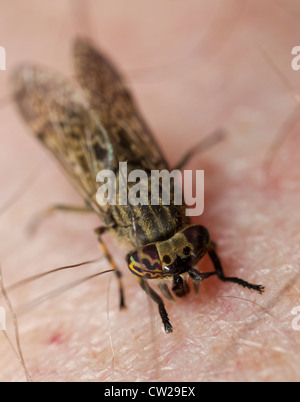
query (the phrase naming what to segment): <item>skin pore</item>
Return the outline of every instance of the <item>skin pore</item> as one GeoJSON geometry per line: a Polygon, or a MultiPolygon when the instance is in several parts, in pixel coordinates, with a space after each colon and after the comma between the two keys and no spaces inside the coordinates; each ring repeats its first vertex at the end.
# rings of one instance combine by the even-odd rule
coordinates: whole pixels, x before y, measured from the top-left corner
{"type": "MultiPolygon", "coordinates": [[[[93,265],[60,272],[8,293],[18,316],[22,349],[29,373],[34,381],[295,381],[299,380],[300,354],[300,332],[293,329],[293,307],[300,306],[299,235],[300,169],[297,101],[299,73],[291,69],[292,47],[299,45],[299,25],[300,11],[296,1],[180,1],[156,0],[149,2],[139,0],[88,2],[88,9],[78,2],[16,1],[13,9],[7,3],[0,6],[0,43],[7,51],[7,71],[0,71],[1,104],[0,117],[1,142],[0,153],[0,206],[24,183],[29,183],[0,217],[0,260],[5,286],[53,268],[102,257],[93,229],[101,225],[96,215],[59,212],[45,220],[34,234],[29,235],[26,229],[33,216],[54,204],[82,205],[82,201],[54,161],[30,134],[9,99],[9,76],[19,62],[40,63],[72,76],[71,51],[72,39],[79,34],[92,38],[99,48],[108,53],[128,79],[141,110],[171,165],[175,165],[186,151],[216,129],[222,128],[229,132],[226,139],[192,160],[188,169],[205,169],[205,213],[192,222],[206,226],[215,242],[226,274],[267,286],[263,296],[229,283],[223,283],[214,277],[201,284],[198,297],[191,293],[185,298],[164,302],[175,332],[165,335],[156,307],[149,300],[127,268],[125,258],[128,250],[109,234],[104,238],[123,274],[127,310],[119,311],[118,285],[114,276],[106,274],[33,306],[26,303],[37,297],[97,272],[109,269],[108,263],[103,260],[93,265]],[[280,133],[289,133],[267,174],[264,166],[271,146],[280,133]]],[[[24,372],[7,341],[0,332],[0,381],[25,381],[24,372]]],[[[206,256],[198,266],[203,273],[213,268],[206,256]]],[[[13,340],[14,330],[8,315],[8,334],[13,340]]],[[[0,297],[0,307],[6,304],[0,297]]]]}

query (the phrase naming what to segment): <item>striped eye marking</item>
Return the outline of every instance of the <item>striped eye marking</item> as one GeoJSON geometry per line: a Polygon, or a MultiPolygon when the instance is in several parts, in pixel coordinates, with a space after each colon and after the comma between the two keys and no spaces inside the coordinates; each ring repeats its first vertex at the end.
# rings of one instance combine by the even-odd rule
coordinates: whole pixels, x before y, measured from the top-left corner
{"type": "Polygon", "coordinates": [[[136,251],[128,257],[128,266],[131,272],[138,277],[146,279],[157,279],[162,277],[163,273],[161,264],[156,247],[154,244],[143,247],[139,254],[137,251],[136,251]],[[141,258],[142,261],[140,261],[140,256],[141,258]]]}

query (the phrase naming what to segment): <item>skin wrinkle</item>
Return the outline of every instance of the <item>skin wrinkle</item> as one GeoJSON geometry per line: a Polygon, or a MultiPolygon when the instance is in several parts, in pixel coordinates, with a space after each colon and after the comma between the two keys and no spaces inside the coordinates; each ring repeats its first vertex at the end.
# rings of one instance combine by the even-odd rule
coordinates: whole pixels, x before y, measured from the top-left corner
{"type": "MultiPolygon", "coordinates": [[[[19,319],[22,348],[29,371],[35,381],[56,381],[153,380],[178,381],[223,380],[228,381],[299,380],[300,333],[291,330],[293,307],[299,305],[299,204],[299,158],[296,151],[299,147],[298,124],[282,144],[274,159],[266,187],[262,165],[273,142],[296,107],[290,91],[257,50],[257,43],[261,46],[297,93],[299,73],[291,71],[291,49],[298,44],[299,29],[296,18],[297,2],[247,1],[242,7],[239,1],[213,3],[208,1],[171,2],[155,0],[149,5],[141,0],[90,2],[91,10],[83,23],[74,23],[69,1],[40,3],[36,0],[17,1],[14,10],[0,6],[0,44],[6,47],[9,63],[7,72],[0,72],[1,93],[6,94],[8,76],[20,61],[40,62],[71,77],[70,47],[76,32],[92,34],[97,45],[113,57],[117,65],[130,80],[130,85],[145,117],[172,166],[181,158],[183,153],[215,129],[224,128],[229,134],[225,141],[191,161],[189,168],[205,170],[206,187],[205,214],[194,221],[208,227],[215,241],[226,273],[263,283],[268,289],[262,298],[233,285],[221,283],[215,277],[201,284],[198,296],[191,294],[175,303],[165,301],[174,329],[172,336],[163,334],[156,309],[141,291],[127,268],[118,242],[108,235],[105,239],[124,275],[127,310],[119,313],[117,285],[112,277],[109,308],[110,325],[115,354],[114,368],[107,328],[107,278],[100,278],[62,295],[19,319]],[[51,345],[51,339],[62,340],[51,345]],[[191,44],[200,43],[191,50],[191,44]]],[[[99,223],[96,217],[58,214],[45,221],[34,236],[28,238],[24,228],[34,215],[55,203],[83,205],[55,164],[29,135],[11,104],[0,111],[1,146],[0,151],[1,183],[0,205],[17,189],[24,173],[43,157],[39,170],[39,180],[1,216],[0,237],[0,259],[6,285],[53,267],[72,264],[97,256],[98,247],[93,230],[99,223]]],[[[42,294],[80,278],[74,271],[71,276],[64,273],[41,283],[40,290],[33,285],[11,295],[14,307],[30,301],[38,289],[42,294]]],[[[0,337],[0,380],[24,380],[24,374],[8,345],[0,337]]],[[[205,272],[212,267],[206,258],[199,266],[205,272]]],[[[82,277],[94,274],[90,267],[81,272],[82,277]]],[[[108,269],[104,263],[98,269],[108,269]]]]}

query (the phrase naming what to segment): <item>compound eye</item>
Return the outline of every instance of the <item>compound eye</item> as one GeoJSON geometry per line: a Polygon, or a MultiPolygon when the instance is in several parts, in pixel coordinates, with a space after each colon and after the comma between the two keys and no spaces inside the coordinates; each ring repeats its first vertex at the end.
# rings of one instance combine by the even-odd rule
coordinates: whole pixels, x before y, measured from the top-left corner
{"type": "Polygon", "coordinates": [[[156,246],[153,244],[145,246],[139,251],[141,252],[136,251],[128,256],[128,266],[130,270],[135,276],[146,279],[154,279],[162,277],[162,268],[156,246]]]}
{"type": "Polygon", "coordinates": [[[182,233],[185,237],[192,247],[184,247],[183,251],[184,255],[189,255],[192,253],[197,261],[205,255],[207,251],[210,241],[208,230],[204,227],[199,225],[195,225],[187,228],[182,233]]]}

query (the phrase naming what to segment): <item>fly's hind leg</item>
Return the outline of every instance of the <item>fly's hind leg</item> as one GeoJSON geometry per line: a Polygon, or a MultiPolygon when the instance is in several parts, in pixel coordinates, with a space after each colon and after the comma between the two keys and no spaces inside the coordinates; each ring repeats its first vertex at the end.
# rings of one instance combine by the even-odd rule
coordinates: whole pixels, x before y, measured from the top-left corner
{"type": "Polygon", "coordinates": [[[140,285],[145,292],[151,297],[154,302],[158,304],[158,310],[164,326],[164,328],[167,333],[171,333],[172,331],[172,326],[169,320],[169,318],[162,299],[161,298],[148,284],[144,279],[140,278],[139,277],[139,281],[140,285]]]}
{"type": "Polygon", "coordinates": [[[112,229],[112,227],[110,226],[104,226],[96,229],[95,230],[100,246],[107,260],[114,271],[117,278],[119,284],[120,304],[120,309],[122,309],[126,308],[122,280],[122,274],[116,265],[113,259],[106,246],[101,237],[104,233],[112,229]]]}
{"type": "Polygon", "coordinates": [[[211,260],[214,266],[217,275],[219,279],[225,282],[232,282],[249,289],[254,290],[261,294],[263,293],[265,289],[264,286],[249,283],[246,281],[242,279],[235,277],[226,277],[224,272],[219,258],[216,252],[216,244],[212,242],[208,250],[208,253],[211,260]]]}
{"type": "Polygon", "coordinates": [[[52,215],[56,212],[60,211],[64,212],[81,213],[88,213],[93,212],[92,208],[90,206],[86,205],[81,207],[77,206],[73,206],[60,204],[56,204],[43,211],[37,215],[33,217],[33,218],[29,223],[27,229],[27,230],[30,234],[34,233],[44,220],[51,216],[52,215]]]}

